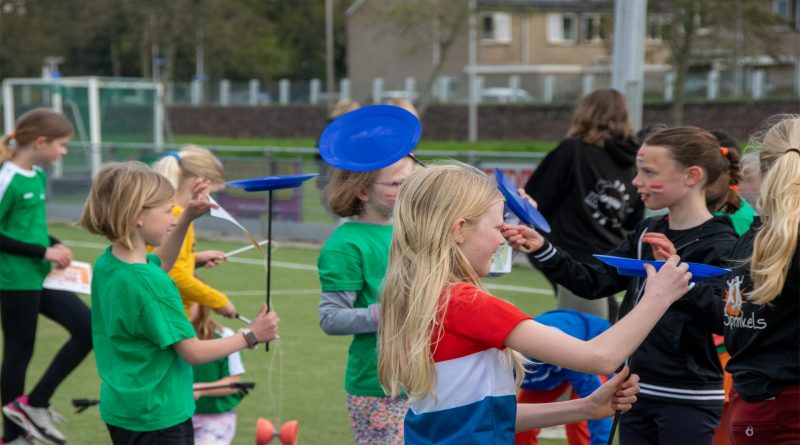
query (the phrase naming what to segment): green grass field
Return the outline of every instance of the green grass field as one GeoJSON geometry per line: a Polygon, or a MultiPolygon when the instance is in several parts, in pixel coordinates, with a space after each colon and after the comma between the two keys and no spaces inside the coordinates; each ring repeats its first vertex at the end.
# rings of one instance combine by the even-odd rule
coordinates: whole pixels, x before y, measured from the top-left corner
{"type": "MultiPolygon", "coordinates": [[[[244,380],[256,382],[257,386],[238,407],[238,432],[235,444],[251,444],[254,440],[254,428],[257,417],[269,418],[276,424],[292,419],[300,421],[300,444],[352,444],[352,438],[344,402],[343,377],[349,337],[333,337],[325,335],[318,326],[317,309],[319,286],[315,266],[318,249],[283,246],[276,242],[273,258],[272,287],[273,306],[281,315],[280,340],[266,353],[263,348],[242,353],[246,369],[244,380]]],[[[76,415],[69,405],[72,398],[97,398],[99,394],[99,379],[95,370],[94,356],[90,355],[57,391],[52,401],[55,408],[70,420],[62,429],[72,444],[108,444],[107,432],[95,407],[76,415]]],[[[230,296],[240,313],[252,317],[263,302],[265,293],[265,271],[257,253],[251,250],[216,268],[198,270],[201,278],[230,296]]],[[[492,293],[508,300],[533,316],[554,307],[554,302],[545,279],[537,272],[527,269],[515,269],[512,273],[500,278],[486,279],[485,283],[492,293]]],[[[35,352],[27,377],[28,390],[38,378],[66,337],[65,330],[41,317],[35,352]]],[[[103,239],[66,225],[52,224],[50,233],[72,248],[76,260],[93,262],[108,243],[103,239]]],[[[240,247],[245,243],[219,242],[199,239],[197,250],[216,249],[227,251],[240,247]]],[[[235,330],[244,325],[240,321],[217,319],[235,330]]],[[[563,444],[558,440],[542,440],[543,444],[563,444]]]]}

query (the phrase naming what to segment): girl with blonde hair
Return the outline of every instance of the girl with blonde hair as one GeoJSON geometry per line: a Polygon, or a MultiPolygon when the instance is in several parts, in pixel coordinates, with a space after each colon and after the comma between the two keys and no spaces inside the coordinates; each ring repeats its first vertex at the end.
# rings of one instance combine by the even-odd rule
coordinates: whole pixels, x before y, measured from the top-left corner
{"type": "MultiPolygon", "coordinates": [[[[514,431],[611,416],[615,410],[627,411],[635,400],[638,377],[623,370],[587,398],[558,403],[517,405],[515,398],[515,376],[518,384],[524,374],[520,353],[568,368],[596,374],[612,374],[640,343],[669,306],[688,290],[687,265],[678,265],[678,257],[671,258],[658,273],[648,266],[648,284],[641,303],[627,316],[603,334],[585,342],[538,323],[512,305],[484,292],[479,278],[488,275],[494,253],[505,241],[503,231],[516,233],[523,228],[503,224],[503,200],[493,180],[473,167],[460,164],[434,166],[414,172],[403,183],[395,209],[389,264],[384,287],[380,319],[378,369],[381,382],[393,397],[405,391],[413,402],[405,417],[406,443],[514,444],[514,431]]],[[[518,239],[510,239],[514,247],[523,243],[518,239]]]]}
{"type": "Polygon", "coordinates": [[[0,388],[4,417],[3,443],[21,445],[31,444],[28,435],[48,444],[63,444],[66,439],[53,423],[54,415],[48,402],[56,389],[92,349],[89,308],[73,293],[43,288],[42,283],[54,264],[56,268],[66,268],[72,260],[72,251],[48,234],[45,204],[47,179],[42,166],[51,164],[67,153],[67,144],[72,134],[72,125],[63,115],[48,109],[38,108],[25,113],[16,121],[14,132],[0,138],[0,261],[0,312],[2,319],[3,353],[0,388]],[[28,395],[24,395],[26,374],[34,349],[38,317],[41,313],[69,331],[69,336],[41,378],[28,395]]]}
{"type": "Polygon", "coordinates": [[[724,317],[726,347],[731,356],[725,369],[733,376],[727,429],[734,445],[762,443],[800,443],[800,318],[800,162],[800,115],[781,115],[769,119],[765,125],[767,129],[753,138],[752,145],[759,150],[760,168],[763,178],[758,206],[761,214],[751,228],[735,244],[732,254],[733,271],[725,278],[724,289],[724,317]]]}
{"type": "MultiPolygon", "coordinates": [[[[225,317],[232,318],[236,316],[236,308],[224,294],[205,283],[196,276],[195,268],[200,265],[210,268],[218,265],[226,260],[223,252],[215,250],[195,252],[195,234],[193,224],[188,229],[177,260],[168,273],[175,282],[183,300],[184,310],[188,318],[191,305],[197,303],[207,306],[225,317]]],[[[165,176],[176,190],[176,204],[173,209],[173,216],[177,219],[190,199],[193,188],[204,181],[209,182],[212,193],[224,188],[224,170],[221,162],[208,149],[193,145],[187,145],[177,152],[170,152],[153,165],[153,170],[165,176]]]]}
{"type": "Polygon", "coordinates": [[[183,309],[177,288],[166,272],[172,268],[191,222],[213,207],[207,198],[208,182],[195,183],[185,209],[177,219],[173,216],[174,188],[166,178],[140,163],[109,164],[99,171],[93,183],[79,223],[91,233],[103,235],[112,243],[96,261],[92,283],[92,329],[98,373],[101,379],[100,398],[100,413],[114,444],[146,443],[151,444],[193,444],[192,414],[195,410],[191,367],[225,357],[236,351],[272,340],[277,336],[278,316],[264,305],[252,323],[237,335],[211,340],[199,340],[183,309]],[[147,253],[147,246],[159,247],[159,256],[147,253]]]}
{"type": "Polygon", "coordinates": [[[390,238],[392,233],[391,218],[399,188],[411,171],[413,163],[408,156],[382,169],[369,172],[357,172],[335,169],[325,193],[331,210],[338,216],[353,218],[338,227],[326,242],[318,258],[321,298],[319,306],[320,327],[329,335],[351,335],[353,339],[349,348],[345,378],[346,402],[356,445],[402,444],[404,439],[402,418],[409,404],[406,397],[387,397],[378,381],[377,370],[377,332],[380,307],[379,294],[386,270],[390,238]]]}

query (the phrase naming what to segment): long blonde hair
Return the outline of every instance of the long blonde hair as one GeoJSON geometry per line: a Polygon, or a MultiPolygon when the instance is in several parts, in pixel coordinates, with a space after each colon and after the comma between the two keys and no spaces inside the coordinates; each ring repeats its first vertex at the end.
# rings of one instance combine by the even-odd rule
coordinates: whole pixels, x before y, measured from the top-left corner
{"type": "Polygon", "coordinates": [[[781,115],[771,118],[768,122],[777,122],[761,135],[756,136],[755,145],[760,147],[760,158],[761,170],[764,175],[759,202],[759,206],[763,225],[755,237],[751,265],[751,275],[755,288],[746,297],[755,304],[768,304],[780,295],[785,283],[792,258],[797,248],[800,225],[800,115],[781,115]]]}
{"type": "Polygon", "coordinates": [[[224,170],[222,162],[208,149],[194,145],[187,145],[182,147],[179,152],[170,152],[161,159],[153,164],[153,170],[163,175],[170,181],[175,189],[179,190],[181,185],[185,179],[195,177],[209,180],[214,185],[224,184],[224,170]]]}
{"type": "Polygon", "coordinates": [[[197,338],[201,340],[208,340],[213,338],[215,332],[221,330],[221,326],[212,319],[210,315],[211,311],[209,307],[195,302],[196,314],[193,312],[192,324],[197,334],[197,338]]]}
{"type": "Polygon", "coordinates": [[[36,108],[25,113],[18,118],[15,123],[15,129],[13,133],[5,135],[0,139],[0,164],[12,158],[14,151],[22,147],[26,147],[40,137],[44,137],[49,141],[60,138],[71,136],[73,132],[70,122],[61,114],[46,108],[36,108]]]}
{"type": "MultiPolygon", "coordinates": [[[[460,218],[466,219],[468,230],[493,203],[503,200],[493,180],[476,168],[460,164],[437,165],[414,172],[402,184],[395,207],[388,269],[384,284],[379,332],[378,372],[382,385],[394,397],[404,390],[413,401],[432,394],[435,383],[435,369],[432,350],[438,340],[433,335],[441,335],[441,324],[450,298],[449,287],[460,282],[470,283],[481,289],[479,278],[470,263],[457,246],[452,229],[453,224],[460,218]]],[[[507,353],[513,361],[519,380],[524,374],[521,356],[507,348],[507,353]]]]}
{"type": "Polygon", "coordinates": [[[175,189],[165,177],[153,171],[145,164],[138,162],[108,164],[100,169],[93,183],[78,223],[92,233],[102,235],[112,242],[121,242],[127,249],[134,249],[130,236],[136,225],[136,221],[144,210],[162,205],[174,197],[175,189]]]}

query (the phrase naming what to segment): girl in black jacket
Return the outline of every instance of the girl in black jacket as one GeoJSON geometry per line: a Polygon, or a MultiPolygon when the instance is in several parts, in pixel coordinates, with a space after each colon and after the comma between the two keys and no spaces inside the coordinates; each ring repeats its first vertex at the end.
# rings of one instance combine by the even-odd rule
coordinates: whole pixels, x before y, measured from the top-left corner
{"type": "MultiPolygon", "coordinates": [[[[718,424],[724,397],[721,369],[710,333],[722,333],[721,301],[692,290],[671,307],[630,359],[630,367],[641,376],[639,400],[631,411],[622,416],[620,424],[620,443],[625,444],[656,444],[709,445],[718,424]]],[[[674,245],[682,260],[717,265],[726,259],[736,239],[736,234],[727,216],[711,216],[705,204],[705,186],[715,182],[723,171],[729,172],[732,186],[739,182],[740,175],[736,153],[722,151],[713,135],[699,128],[680,127],[661,131],[650,136],[637,154],[637,175],[632,181],[646,207],[653,210],[669,208],[669,215],[649,218],[637,226],[610,255],[651,260],[655,258],[653,250],[662,249],[664,236],[674,245]]],[[[622,290],[626,291],[619,315],[627,314],[640,298],[644,283],[643,279],[619,275],[615,269],[608,266],[577,262],[567,253],[549,243],[532,229],[507,230],[504,234],[512,245],[520,250],[530,251],[538,266],[547,277],[582,297],[592,299],[606,297],[622,290]]],[[[735,199],[735,187],[731,187],[731,199],[735,199]]]]}
{"type": "MultiPolygon", "coordinates": [[[[639,144],[630,125],[625,97],[614,89],[598,89],[583,98],[575,109],[567,136],[537,167],[525,186],[525,192],[538,203],[538,208],[553,227],[548,239],[579,261],[598,264],[591,254],[607,251],[618,245],[624,238],[644,217],[644,207],[631,182],[636,174],[635,160],[639,144]]],[[[617,313],[616,301],[608,298],[588,300],[576,296],[565,287],[556,283],[557,308],[570,309],[599,316],[614,323],[617,313]]]]}

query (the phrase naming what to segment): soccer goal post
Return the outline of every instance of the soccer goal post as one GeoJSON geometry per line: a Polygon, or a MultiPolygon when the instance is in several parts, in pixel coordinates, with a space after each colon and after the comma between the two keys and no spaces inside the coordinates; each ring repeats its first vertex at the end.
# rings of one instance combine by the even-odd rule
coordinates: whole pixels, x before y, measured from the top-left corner
{"type": "MultiPolygon", "coordinates": [[[[85,149],[92,177],[97,173],[103,161],[103,142],[139,142],[153,144],[159,150],[164,145],[165,119],[163,102],[164,90],[163,84],[144,79],[90,77],[43,78],[10,78],[3,80],[2,94],[4,133],[14,132],[14,122],[18,116],[33,108],[48,107],[64,114],[72,123],[75,130],[73,140],[85,149]]],[[[62,165],[59,161],[53,168],[54,177],[59,177],[62,172],[62,165]]]]}

